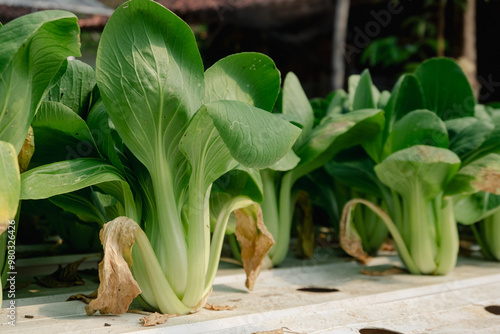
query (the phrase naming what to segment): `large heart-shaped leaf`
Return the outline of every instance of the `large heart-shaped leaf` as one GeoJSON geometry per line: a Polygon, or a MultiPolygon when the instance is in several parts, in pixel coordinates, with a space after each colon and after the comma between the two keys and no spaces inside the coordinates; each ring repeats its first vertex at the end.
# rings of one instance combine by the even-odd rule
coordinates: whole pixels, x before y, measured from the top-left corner
{"type": "Polygon", "coordinates": [[[475,99],[469,83],[465,75],[460,67],[453,60],[445,58],[432,58],[422,63],[416,70],[414,74],[420,81],[425,98],[426,108],[436,113],[441,119],[446,120],[462,117],[473,116],[474,114],[475,99]]]}
{"type": "Polygon", "coordinates": [[[191,117],[201,105],[204,92],[203,66],[193,33],[188,25],[174,14],[162,6],[152,1],[132,1],[118,8],[108,22],[103,32],[96,59],[96,77],[104,104],[115,127],[123,141],[131,151],[147,168],[152,173],[172,173],[172,166],[177,166],[182,158],[178,148],[179,141],[191,117]]]}

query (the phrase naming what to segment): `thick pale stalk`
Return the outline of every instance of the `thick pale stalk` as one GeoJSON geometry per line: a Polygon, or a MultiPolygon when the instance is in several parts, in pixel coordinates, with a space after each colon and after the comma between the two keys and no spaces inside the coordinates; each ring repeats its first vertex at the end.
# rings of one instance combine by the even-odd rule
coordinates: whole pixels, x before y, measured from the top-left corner
{"type": "Polygon", "coordinates": [[[210,248],[210,257],[208,267],[208,269],[205,280],[205,290],[203,295],[206,295],[211,290],[213,282],[215,278],[220,258],[225,232],[230,215],[234,211],[246,207],[254,203],[252,200],[245,196],[237,196],[223,206],[218,217],[212,237],[210,248]]]}
{"type": "Polygon", "coordinates": [[[164,274],[161,266],[157,259],[156,255],[145,233],[139,228],[137,231],[135,239],[135,245],[138,249],[133,248],[132,257],[134,263],[132,266],[134,276],[141,287],[144,300],[165,314],[186,314],[191,312],[191,307],[186,306],[177,296],[164,274]],[[146,277],[143,273],[147,273],[147,283],[143,281],[146,277]],[[150,288],[144,288],[145,285],[150,285],[150,288]],[[150,302],[154,298],[155,304],[150,302]],[[152,296],[148,296],[145,294],[152,294],[152,296]]]}
{"type": "Polygon", "coordinates": [[[275,181],[274,179],[275,173],[280,173],[272,170],[261,170],[260,173],[262,178],[264,198],[263,202],[261,204],[261,208],[263,215],[263,219],[266,226],[275,239],[277,241],[279,234],[279,225],[278,200],[275,181]]]}
{"type": "Polygon", "coordinates": [[[192,174],[189,185],[188,223],[188,264],[187,289],[182,300],[184,304],[195,307],[200,301],[204,297],[203,293],[205,286],[205,279],[207,270],[210,248],[210,231],[209,208],[209,197],[211,186],[207,191],[203,186],[204,176],[202,172],[192,174]]]}
{"type": "Polygon", "coordinates": [[[485,229],[484,235],[487,241],[489,251],[496,260],[500,260],[500,231],[499,229],[500,225],[499,223],[500,215],[497,211],[494,215],[493,219],[485,221],[484,226],[484,231],[485,229]]]}
{"type": "Polygon", "coordinates": [[[438,200],[438,210],[439,208],[437,227],[438,253],[436,261],[438,266],[434,274],[439,275],[444,275],[450,272],[455,267],[457,259],[459,247],[459,237],[453,209],[453,203],[451,198],[445,197],[442,201],[438,200]]]}
{"type": "Polygon", "coordinates": [[[420,272],[412,274],[431,274],[436,270],[435,257],[433,242],[435,241],[430,230],[435,228],[432,220],[429,216],[429,204],[426,200],[418,183],[413,188],[411,193],[403,199],[405,208],[405,222],[411,231],[410,238],[405,241],[409,246],[409,250],[415,264],[420,272]]]}
{"type": "Polygon", "coordinates": [[[271,258],[273,265],[278,265],[285,259],[289,248],[293,209],[293,201],[291,192],[294,181],[293,174],[292,172],[288,172],[283,176],[280,189],[279,198],[279,230],[277,235],[272,235],[276,242],[269,252],[269,257],[271,258]]]}
{"type": "Polygon", "coordinates": [[[170,283],[177,296],[182,297],[186,289],[188,268],[187,249],[185,234],[177,207],[177,203],[173,189],[173,182],[170,171],[166,163],[159,162],[154,174],[152,176],[152,181],[156,202],[156,210],[159,225],[160,239],[165,241],[156,245],[155,252],[159,262],[167,279],[170,283]]]}
{"type": "Polygon", "coordinates": [[[472,226],[474,233],[479,244],[482,252],[487,259],[493,260],[500,261],[500,211],[497,211],[491,215],[487,217],[482,221],[472,226]],[[476,225],[479,227],[478,229],[476,225]]]}

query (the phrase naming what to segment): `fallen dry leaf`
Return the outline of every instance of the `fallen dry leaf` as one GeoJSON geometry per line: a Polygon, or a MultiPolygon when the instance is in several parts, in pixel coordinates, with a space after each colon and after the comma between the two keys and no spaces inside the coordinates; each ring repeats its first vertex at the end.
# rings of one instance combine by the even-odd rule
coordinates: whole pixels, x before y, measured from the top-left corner
{"type": "Polygon", "coordinates": [[[204,308],[208,310],[219,311],[230,310],[234,310],[236,307],[237,306],[219,305],[214,305],[207,303],[204,306],[204,308]]]}
{"type": "Polygon", "coordinates": [[[253,334],[284,334],[284,332],[282,328],[279,329],[267,331],[260,331],[252,333],[253,334]]]}
{"type": "Polygon", "coordinates": [[[88,304],[97,297],[97,290],[88,295],[82,294],[78,294],[70,296],[66,301],[70,301],[77,300],[83,301],[84,303],[88,304]]]}
{"type": "Polygon", "coordinates": [[[380,250],[382,251],[395,252],[396,250],[396,248],[393,240],[391,239],[386,239],[382,245],[381,246],[380,250]]]}
{"type": "Polygon", "coordinates": [[[391,267],[383,270],[369,269],[363,269],[361,270],[362,274],[369,276],[387,276],[400,274],[405,273],[407,273],[407,270],[397,267],[391,267]]]}
{"type": "Polygon", "coordinates": [[[161,314],[156,312],[152,314],[151,314],[140,319],[140,322],[142,322],[144,327],[154,326],[159,325],[164,323],[170,318],[178,316],[178,314],[172,314],[174,315],[166,314],[161,314]]]}
{"type": "Polygon", "coordinates": [[[308,193],[304,191],[300,191],[297,196],[294,213],[297,226],[298,238],[297,236],[296,256],[299,258],[304,258],[309,259],[313,257],[315,240],[313,219],[312,214],[312,205],[308,193]]]}
{"type": "Polygon", "coordinates": [[[250,206],[234,211],[237,220],[235,234],[241,246],[241,257],[247,277],[245,285],[249,290],[253,290],[255,282],[265,262],[268,258],[267,254],[269,250],[275,242],[271,234],[267,229],[263,222],[261,207],[257,204],[251,204],[250,206]]]}
{"type": "Polygon", "coordinates": [[[286,333],[297,334],[305,334],[307,333],[297,332],[293,331],[286,327],[281,327],[283,328],[273,330],[265,331],[260,331],[252,333],[253,334],[282,334],[286,333]]]}
{"type": "Polygon", "coordinates": [[[128,308],[127,313],[138,314],[146,315],[147,316],[152,314],[154,312],[145,311],[143,310],[129,309],[128,308]]]}
{"type": "Polygon", "coordinates": [[[126,313],[129,306],[135,297],[141,293],[139,286],[133,277],[129,267],[132,265],[131,252],[131,248],[135,241],[135,236],[136,232],[139,227],[134,221],[126,217],[119,217],[104,225],[100,233],[100,238],[104,248],[104,257],[99,266],[99,274],[100,284],[98,290],[98,295],[96,299],[91,301],[89,305],[85,307],[87,315],[91,315],[98,311],[102,314],[110,313],[115,314],[121,314],[126,313]]]}
{"type": "Polygon", "coordinates": [[[39,285],[50,288],[66,287],[82,285],[85,285],[85,283],[78,273],[78,268],[80,264],[87,260],[90,257],[84,257],[79,260],[69,264],[63,267],[59,265],[56,271],[50,275],[45,276],[41,278],[35,277],[35,279],[39,285]]]}

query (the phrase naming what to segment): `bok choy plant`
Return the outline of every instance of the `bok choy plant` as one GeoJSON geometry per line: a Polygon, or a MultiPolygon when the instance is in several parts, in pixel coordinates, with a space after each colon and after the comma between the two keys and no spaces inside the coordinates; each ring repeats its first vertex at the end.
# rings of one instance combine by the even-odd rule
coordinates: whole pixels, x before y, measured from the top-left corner
{"type": "MultiPolygon", "coordinates": [[[[328,212],[335,231],[340,233],[340,223],[343,205],[353,198],[363,198],[387,209],[391,198],[390,190],[379,181],[374,172],[374,164],[372,160],[360,146],[356,146],[339,154],[330,161],[319,171],[308,175],[309,180],[322,195],[318,200],[318,204],[328,212]]],[[[380,92],[372,83],[369,71],[365,70],[361,75],[351,75],[348,80],[348,92],[338,90],[332,93],[328,103],[323,104],[323,114],[335,113],[341,114],[368,108],[384,108],[387,103],[390,93],[386,91],[380,92]]],[[[375,255],[388,236],[388,230],[378,216],[368,208],[357,206],[353,213],[353,223],[361,241],[364,252],[370,255],[375,255]]],[[[371,145],[368,141],[362,146],[371,145]]]]}
{"type": "Polygon", "coordinates": [[[297,192],[293,188],[296,181],[322,166],[343,150],[360,144],[373,138],[382,128],[384,120],[383,112],[379,109],[369,108],[355,111],[347,114],[329,113],[315,126],[313,109],[302,88],[298,79],[293,73],[289,73],[284,80],[282,91],[281,110],[282,117],[302,127],[302,132],[293,147],[281,161],[267,169],[261,170],[264,194],[264,200],[261,205],[265,224],[273,236],[276,243],[270,251],[269,256],[274,265],[278,265],[285,259],[289,246],[293,211],[297,192]]]}
{"type": "Polygon", "coordinates": [[[498,195],[500,166],[495,162],[500,151],[500,110],[487,106],[478,105],[476,109],[476,116],[461,121],[448,124],[449,129],[454,139],[454,150],[465,161],[474,160],[463,172],[461,177],[466,180],[472,178],[477,186],[479,180],[484,179],[488,188],[484,191],[474,192],[476,187],[470,187],[467,192],[454,196],[454,212],[458,222],[466,225],[470,225],[483,254],[487,259],[500,261],[500,244],[499,239],[500,217],[499,213],[500,205],[500,196],[498,195]],[[473,176],[482,174],[481,178],[477,179],[473,176]]]}
{"type": "Polygon", "coordinates": [[[81,157],[40,166],[29,171],[22,179],[22,198],[37,199],[75,192],[91,186],[97,193],[111,195],[116,199],[115,210],[93,210],[115,220],[104,225],[101,235],[105,255],[100,265],[100,285],[97,299],[88,306],[87,313],[124,313],[137,294],[147,308],[171,314],[187,314],[203,306],[210,292],[217,268],[225,230],[229,217],[228,212],[255,204],[249,193],[232,193],[233,199],[215,224],[214,233],[210,235],[211,185],[232,170],[246,168],[258,170],[275,164],[289,151],[300,132],[299,128],[270,113],[279,93],[280,75],[273,62],[266,56],[255,53],[236,54],[222,59],[205,72],[194,36],[188,25],[167,9],[150,0],[134,0],[124,4],[115,11],[104,29],[98,50],[96,65],[96,77],[100,98],[92,106],[87,118],[87,125],[94,137],[103,135],[102,140],[94,140],[99,152],[97,157],[81,157]],[[104,127],[106,131],[92,131],[104,127]]]}
{"type": "MultiPolygon", "coordinates": [[[[455,137],[449,135],[449,128],[461,120],[474,116],[475,101],[466,78],[460,68],[453,61],[446,59],[431,59],[421,64],[414,73],[402,76],[395,86],[385,107],[386,121],[384,130],[376,140],[363,147],[375,164],[374,171],[378,179],[391,190],[393,200],[388,203],[388,214],[374,204],[362,199],[355,199],[346,204],[342,221],[345,226],[345,234],[350,242],[344,244],[347,251],[354,253],[360,249],[355,246],[358,238],[355,228],[351,223],[353,208],[360,203],[368,206],[378,214],[387,226],[395,242],[399,255],[409,271],[414,274],[445,274],[454,268],[458,251],[458,234],[451,195],[465,194],[482,190],[488,191],[481,177],[497,164],[496,158],[488,154],[489,162],[478,158],[463,161],[456,152],[460,136],[468,136],[466,131],[455,137]],[[481,172],[474,174],[468,172],[476,162],[481,172]]],[[[470,138],[461,138],[460,142],[475,139],[473,134],[470,138]]]]}
{"type": "Polygon", "coordinates": [[[77,17],[66,11],[45,11],[24,16],[10,22],[4,26],[0,26],[0,185],[0,260],[1,286],[5,284],[7,272],[15,270],[15,238],[18,220],[17,216],[21,189],[20,174],[27,168],[34,149],[33,136],[30,125],[43,97],[65,71],[68,56],[80,56],[77,17]]]}
{"type": "Polygon", "coordinates": [[[500,196],[483,191],[465,196],[459,196],[455,199],[454,210],[458,222],[465,225],[470,225],[476,240],[484,257],[490,260],[500,261],[500,243],[498,239],[500,232],[500,196]]]}

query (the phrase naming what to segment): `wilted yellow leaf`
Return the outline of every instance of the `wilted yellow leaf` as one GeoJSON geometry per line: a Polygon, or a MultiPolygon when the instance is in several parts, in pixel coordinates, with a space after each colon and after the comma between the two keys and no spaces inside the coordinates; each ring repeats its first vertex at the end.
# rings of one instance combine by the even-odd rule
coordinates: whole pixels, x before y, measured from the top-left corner
{"type": "Polygon", "coordinates": [[[249,290],[253,290],[255,282],[261,270],[269,249],[273,246],[275,242],[271,234],[267,229],[263,221],[261,207],[257,204],[253,204],[245,208],[237,210],[234,213],[237,219],[237,224],[235,232],[237,239],[240,243],[241,249],[241,255],[243,266],[247,276],[245,285],[249,290]]]}
{"type": "Polygon", "coordinates": [[[347,253],[352,256],[358,261],[363,264],[367,264],[372,258],[363,250],[361,238],[357,232],[354,228],[354,224],[352,222],[352,215],[356,205],[359,203],[351,199],[344,207],[340,223],[340,243],[343,250],[347,253]]]}
{"type": "Polygon", "coordinates": [[[126,313],[129,306],[135,297],[141,293],[139,286],[133,277],[129,267],[132,265],[131,252],[131,248],[135,241],[136,232],[139,227],[134,221],[126,217],[119,217],[105,224],[100,233],[100,238],[104,248],[104,257],[99,266],[99,272],[100,284],[98,290],[98,295],[96,299],[91,301],[89,305],[85,307],[87,314],[91,315],[98,311],[102,314],[110,313],[115,314],[121,314],[126,313]]]}

